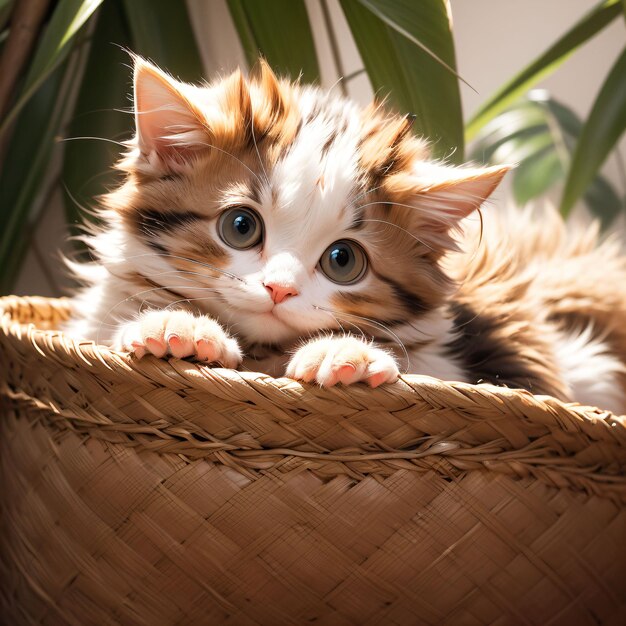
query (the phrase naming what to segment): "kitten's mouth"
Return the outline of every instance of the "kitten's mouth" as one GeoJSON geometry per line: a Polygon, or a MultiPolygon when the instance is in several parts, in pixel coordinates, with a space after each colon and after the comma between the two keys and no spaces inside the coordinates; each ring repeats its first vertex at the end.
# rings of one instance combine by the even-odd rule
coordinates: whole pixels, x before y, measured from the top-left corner
{"type": "Polygon", "coordinates": [[[265,322],[269,325],[275,327],[279,325],[291,332],[295,332],[299,333],[303,331],[306,324],[303,325],[303,313],[301,312],[297,313],[292,310],[287,310],[275,304],[274,307],[268,311],[259,314],[258,318],[261,323],[265,322]]]}
{"type": "Polygon", "coordinates": [[[293,327],[288,320],[281,316],[279,307],[274,304],[273,308],[266,312],[261,314],[262,319],[264,317],[270,319],[277,320],[286,325],[290,327],[293,327]]]}
{"type": "Polygon", "coordinates": [[[236,307],[245,318],[245,322],[240,319],[239,329],[247,328],[247,333],[253,333],[257,341],[262,336],[273,341],[281,341],[298,336],[303,332],[320,329],[319,320],[311,318],[311,314],[306,309],[294,311],[292,307],[285,308],[281,305],[274,305],[266,310],[259,310],[259,306],[254,308],[244,307],[236,307]]]}

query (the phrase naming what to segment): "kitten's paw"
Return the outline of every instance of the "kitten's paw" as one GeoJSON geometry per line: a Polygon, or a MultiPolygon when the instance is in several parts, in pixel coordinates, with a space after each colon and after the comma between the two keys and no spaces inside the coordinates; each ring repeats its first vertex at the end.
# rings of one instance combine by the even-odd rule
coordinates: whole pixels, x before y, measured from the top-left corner
{"type": "Polygon", "coordinates": [[[365,380],[372,388],[384,383],[397,381],[399,370],[395,359],[386,352],[354,337],[342,337],[340,338],[324,338],[308,342],[294,354],[286,370],[286,376],[306,382],[315,381],[323,387],[329,387],[341,383],[346,385],[365,380]]]}
{"type": "Polygon", "coordinates": [[[236,340],[228,335],[224,329],[214,320],[205,316],[196,316],[185,311],[152,311],[142,314],[138,320],[122,325],[118,331],[114,340],[114,348],[134,353],[139,359],[146,354],[151,354],[161,359],[170,355],[179,358],[192,357],[196,360],[207,362],[219,362],[223,367],[235,368],[242,361],[242,354],[236,340]]]}

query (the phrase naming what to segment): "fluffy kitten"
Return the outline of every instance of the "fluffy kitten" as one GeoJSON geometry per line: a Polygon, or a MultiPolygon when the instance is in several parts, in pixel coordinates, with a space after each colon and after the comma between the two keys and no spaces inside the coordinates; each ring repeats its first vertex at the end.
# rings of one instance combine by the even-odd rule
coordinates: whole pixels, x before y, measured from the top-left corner
{"type": "Polygon", "coordinates": [[[103,198],[103,227],[86,239],[98,262],[74,268],[89,285],[74,301],[74,319],[65,330],[137,355],[186,357],[280,375],[326,386],[364,381],[373,386],[397,380],[400,370],[467,382],[489,381],[626,412],[626,264],[613,245],[596,246],[594,234],[571,241],[557,217],[539,225],[518,213],[512,220],[486,213],[484,233],[476,233],[478,219],[466,220],[495,189],[508,168],[454,167],[429,159],[428,143],[411,135],[411,116],[390,115],[376,105],[363,110],[353,103],[313,87],[279,81],[263,60],[257,77],[247,80],[238,72],[205,88],[182,84],[140,58],[136,59],[134,85],[137,135],[118,167],[126,174],[123,185],[103,198]]]}

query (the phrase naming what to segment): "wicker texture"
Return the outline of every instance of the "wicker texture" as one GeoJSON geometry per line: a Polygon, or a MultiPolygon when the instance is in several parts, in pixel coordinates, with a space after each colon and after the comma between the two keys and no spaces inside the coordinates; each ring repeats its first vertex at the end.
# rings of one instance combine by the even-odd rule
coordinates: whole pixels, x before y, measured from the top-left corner
{"type": "Polygon", "coordinates": [[[372,390],[363,386],[325,390],[255,373],[216,369],[182,360],[133,359],[89,342],[76,343],[53,330],[68,314],[67,300],[9,297],[0,299],[0,401],[1,523],[0,581],[1,623],[12,624],[298,624],[626,624],[626,428],[624,417],[527,393],[484,385],[448,384],[428,377],[406,376],[397,384],[372,390]]]}

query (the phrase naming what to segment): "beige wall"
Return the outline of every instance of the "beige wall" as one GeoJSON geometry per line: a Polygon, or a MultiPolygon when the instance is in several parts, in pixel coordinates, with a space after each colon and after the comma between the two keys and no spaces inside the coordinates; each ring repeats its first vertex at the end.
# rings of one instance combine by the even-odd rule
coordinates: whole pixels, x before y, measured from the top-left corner
{"type": "MultiPolygon", "coordinates": [[[[451,0],[458,62],[460,73],[479,93],[463,86],[462,93],[466,118],[503,82],[545,48],[596,3],[591,0],[451,0]]],[[[569,105],[582,116],[586,115],[610,65],[626,42],[625,22],[620,19],[579,51],[541,85],[549,89],[554,96],[569,105]]],[[[28,254],[15,293],[55,295],[67,284],[56,253],[64,237],[63,212],[59,194],[55,194],[32,236],[36,248],[28,254]]],[[[188,0],[208,76],[232,69],[243,62],[243,55],[224,0],[188,0]]],[[[330,53],[319,0],[306,0],[322,68],[322,81],[325,87],[331,87],[339,78],[330,53]]],[[[362,65],[337,1],[329,0],[330,10],[341,47],[344,72],[348,74],[359,69],[362,65]]],[[[366,103],[372,95],[366,76],[362,75],[347,84],[350,96],[366,103]]],[[[615,161],[607,163],[606,172],[625,194],[615,161]]],[[[621,148],[626,155],[626,140],[622,139],[621,148]]]]}

